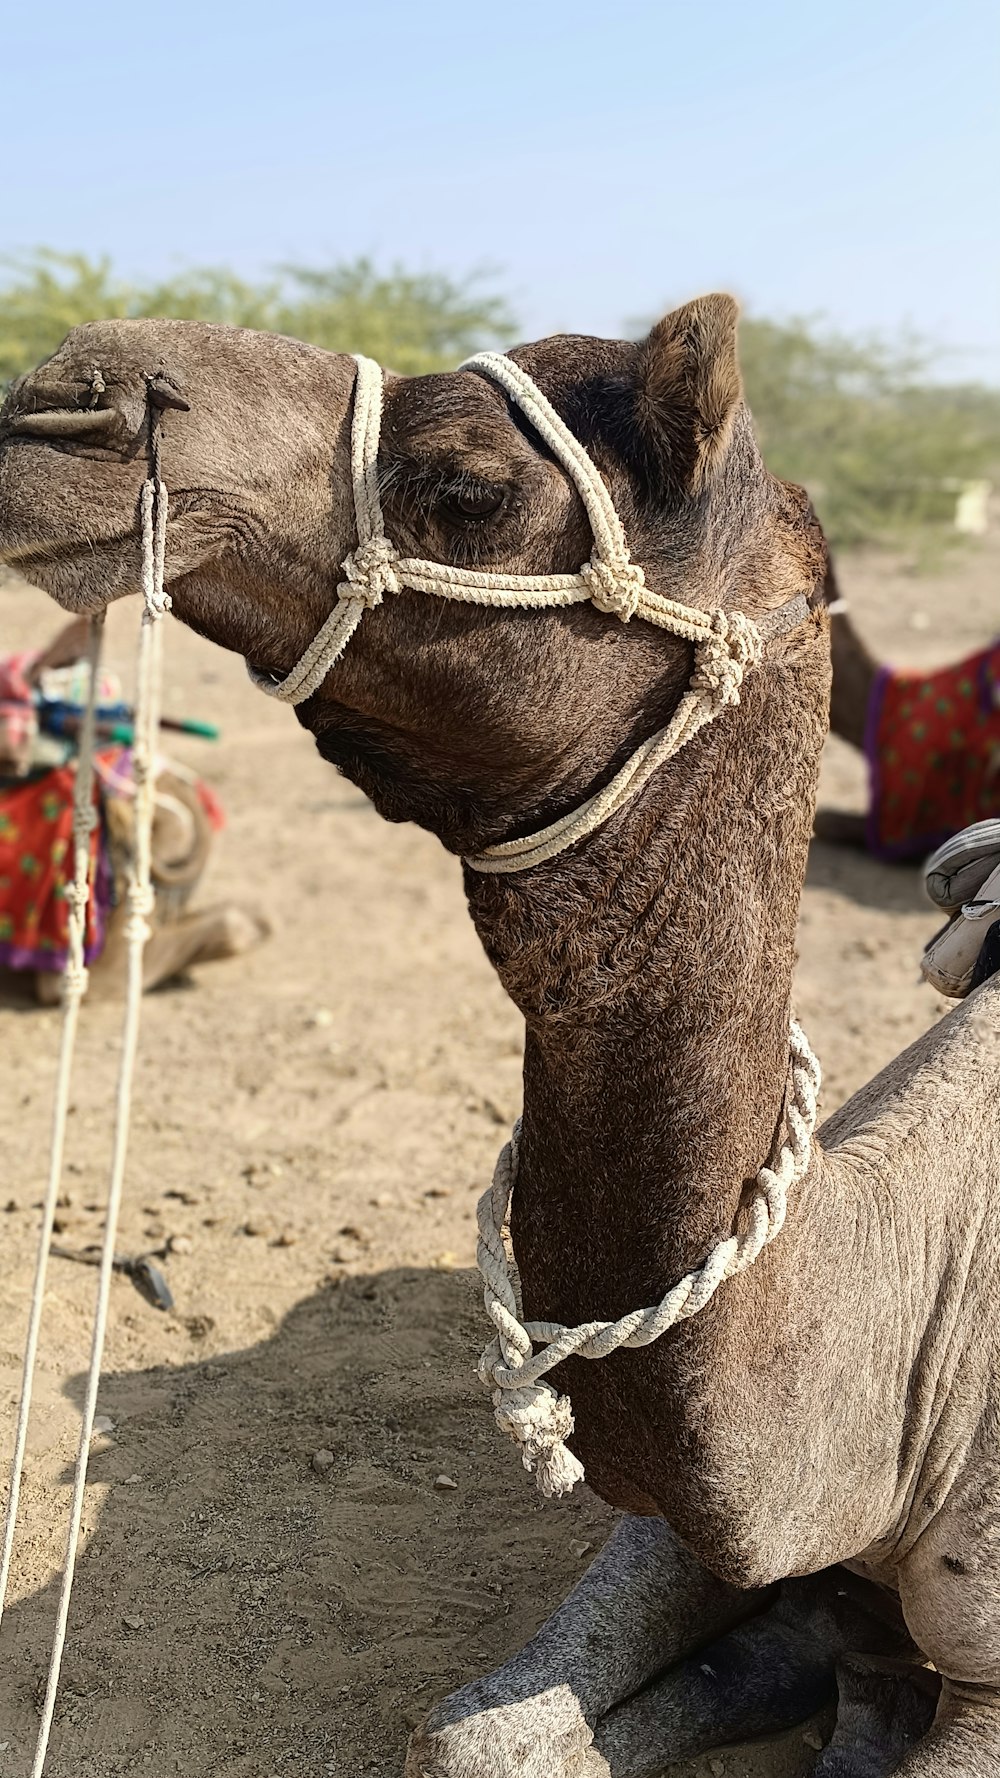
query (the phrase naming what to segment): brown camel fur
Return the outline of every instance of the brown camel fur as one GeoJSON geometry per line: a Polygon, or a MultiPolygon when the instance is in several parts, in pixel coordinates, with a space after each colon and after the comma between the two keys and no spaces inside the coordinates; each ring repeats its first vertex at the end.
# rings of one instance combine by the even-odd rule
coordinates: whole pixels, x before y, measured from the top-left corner
{"type": "MultiPolygon", "coordinates": [[[[842,608],[831,615],[831,649],[832,675],[830,725],[832,732],[859,750],[863,749],[869,704],[880,665],[860,636],[847,610],[842,608]]],[[[840,603],[842,597],[834,564],[829,561],[824,591],[827,602],[831,606],[840,603]]]]}
{"type": "MultiPolygon", "coordinates": [[[[410,1745],[411,1778],[652,1778],[670,1758],[800,1720],[839,1682],[841,1713],[820,1773],[982,1778],[1000,1772],[1000,1332],[994,1310],[1000,1243],[1000,980],[979,988],[827,1123],[779,1239],[700,1314],[648,1348],[562,1367],[590,1481],[624,1516],[586,1578],[524,1652],[438,1706],[410,1745]],[[892,1661],[934,1662],[942,1693],[932,1728],[926,1682],[900,1680],[892,1661]]],[[[470,910],[489,955],[525,1017],[524,1134],[512,1224],[528,1316],[576,1323],[652,1303],[739,1221],[744,1191],[771,1152],[783,1098],[796,923],[830,690],[822,540],[803,495],[766,473],[739,393],[732,301],[714,296],[672,313],[639,345],[560,336],[515,352],[606,474],[635,555],[655,589],[702,608],[722,603],[756,615],[806,590],[818,607],[744,682],[743,701],[702,731],[626,810],[581,846],[521,876],[465,875],[470,910]]],[[[291,341],[192,323],[131,321],[87,325],[11,393],[0,424],[0,553],[76,612],[136,591],[149,379],[191,404],[163,418],[163,470],[172,495],[166,570],[177,616],[263,670],[284,677],[326,617],[354,534],[348,451],[354,363],[291,341]]],[[[487,611],[405,591],[367,615],[342,662],[298,713],[320,748],[394,820],[418,820],[459,854],[535,829],[598,786],[672,712],[690,670],[690,648],[666,633],[580,607],[559,613],[487,611]]],[[[572,485],[495,386],[473,372],[388,380],[380,462],[387,531],[404,554],[520,572],[578,569],[591,533],[572,485]]]]}

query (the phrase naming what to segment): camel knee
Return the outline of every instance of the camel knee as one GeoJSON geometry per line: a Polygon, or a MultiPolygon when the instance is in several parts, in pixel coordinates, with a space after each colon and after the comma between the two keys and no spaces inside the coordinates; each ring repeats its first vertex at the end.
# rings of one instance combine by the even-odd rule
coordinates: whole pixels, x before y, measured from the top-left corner
{"type": "Polygon", "coordinates": [[[500,1695],[489,1680],[465,1687],[440,1703],[410,1739],[404,1778],[610,1778],[610,1767],[592,1748],[592,1732],[570,1687],[556,1684],[534,1695],[500,1695]]]}
{"type": "Polygon", "coordinates": [[[997,1778],[1000,1773],[1000,1687],[953,1686],[944,1680],[936,1718],[926,1735],[916,1742],[892,1770],[900,1778],[997,1778]]]}

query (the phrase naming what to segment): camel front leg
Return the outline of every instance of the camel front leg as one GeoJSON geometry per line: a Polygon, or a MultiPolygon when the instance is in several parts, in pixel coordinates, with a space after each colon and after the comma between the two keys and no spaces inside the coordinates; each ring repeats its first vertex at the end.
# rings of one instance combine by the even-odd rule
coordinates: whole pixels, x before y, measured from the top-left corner
{"type": "MultiPolygon", "coordinates": [[[[868,1723],[860,1735],[854,1722],[849,1725],[852,1732],[841,1735],[838,1716],[838,1732],[816,1766],[814,1778],[997,1778],[1000,1773],[1000,1693],[973,1703],[955,1695],[945,1683],[936,1720],[926,1733],[921,1733],[921,1698],[915,1686],[904,1685],[892,1709],[867,1708],[868,1723]]],[[[923,1699],[924,1723],[930,1713],[923,1699]]]]}
{"type": "Polygon", "coordinates": [[[838,1661],[849,1651],[874,1660],[898,1659],[914,1651],[896,1602],[844,1569],[834,1568],[812,1577],[784,1582],[777,1603],[679,1664],[609,1713],[598,1725],[594,1745],[605,1758],[611,1778],[658,1778],[668,1764],[731,1744],[778,1733],[808,1719],[833,1698],[838,1661]]]}
{"type": "Polygon", "coordinates": [[[568,1598],[523,1649],[487,1678],[470,1683],[438,1705],[410,1742],[405,1778],[604,1778],[609,1768],[592,1747],[594,1726],[611,1708],[683,1655],[761,1608],[769,1594],[737,1590],[711,1575],[683,1548],[663,1521],[623,1516],[603,1550],[568,1598]]]}
{"type": "Polygon", "coordinates": [[[899,1770],[905,1755],[923,1739],[933,1723],[941,1687],[939,1676],[925,1667],[897,1661],[851,1656],[842,1661],[837,1668],[838,1702],[835,1732],[817,1762],[814,1778],[885,1778],[899,1770]]]}
{"type": "Polygon", "coordinates": [[[1000,1778],[1000,1538],[995,1503],[1000,1497],[1000,1470],[991,1444],[989,1451],[974,1453],[969,1470],[900,1566],[899,1582],[901,1603],[916,1643],[941,1676],[940,1702],[930,1731],[886,1764],[884,1738],[881,1763],[869,1737],[845,1737],[840,1757],[820,1767],[822,1778],[881,1778],[889,1772],[896,1778],[1000,1778]]]}

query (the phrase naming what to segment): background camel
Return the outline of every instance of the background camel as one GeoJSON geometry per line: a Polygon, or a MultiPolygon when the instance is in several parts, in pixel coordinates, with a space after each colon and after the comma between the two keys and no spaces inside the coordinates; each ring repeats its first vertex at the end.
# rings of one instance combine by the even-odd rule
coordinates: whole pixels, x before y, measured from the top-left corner
{"type": "MultiPolygon", "coordinates": [[[[524,1658],[443,1708],[414,1747],[414,1768],[447,1775],[594,1771],[630,1769],[649,1754],[651,1724],[714,1736],[746,1730],[746,1693],[736,1684],[692,1705],[689,1670],[670,1666],[694,1643],[767,1607],[773,1582],[847,1560],[899,1594],[918,1645],[947,1678],[934,1730],[898,1764],[899,1740],[824,1755],[828,1770],[995,1771],[992,1545],[981,1507],[995,1485],[989,1433],[995,1336],[969,1308],[973,1292],[990,1290],[995,1249],[995,986],[989,983],[832,1123],[783,1236],[761,1264],[664,1345],[566,1376],[578,1410],[578,1445],[604,1497],[664,1522],[628,1518],[589,1580],[524,1658]]],[[[649,1301],[737,1216],[742,1184],[768,1155],[782,1094],[793,931],[828,691],[824,626],[814,617],[748,683],[744,700],[667,770],[630,812],[580,851],[522,880],[469,882],[472,911],[489,953],[526,1017],[525,1157],[513,1222],[529,1308],[572,1321],[649,1301]]],[[[0,490],[4,550],[74,609],[135,588],[134,502],[142,469],[127,453],[143,429],[146,377],[162,370],[187,386],[193,412],[167,434],[166,477],[180,489],[169,568],[178,614],[277,676],[289,671],[330,606],[332,571],[353,543],[344,470],[351,373],[346,361],[259,337],[160,323],[85,329],[8,406],[0,490]],[[99,356],[109,391],[100,444],[67,453],[47,442],[99,356]],[[251,438],[261,376],[268,386],[267,455],[256,454],[252,495],[234,441],[251,438]]],[[[471,850],[546,819],[589,788],[668,713],[686,676],[685,649],[582,610],[560,618],[456,612],[405,595],[369,619],[332,682],[301,713],[320,743],[391,817],[422,819],[454,850],[471,850]]],[[[655,584],[692,604],[723,593],[753,614],[822,579],[822,554],[803,502],[765,476],[739,401],[729,305],[717,300],[670,316],[641,348],[558,340],[519,353],[608,474],[636,556],[655,584]]],[[[469,376],[391,383],[384,440],[388,519],[402,548],[447,560],[498,559],[529,572],[584,560],[587,530],[566,484],[491,390],[469,376]]],[[[816,1665],[801,1636],[776,1707],[801,1714],[816,1665]]],[[[787,1642],[788,1594],[756,1628],[764,1657],[787,1642]]],[[[747,1649],[744,1629],[716,1655],[715,1676],[747,1649]]],[[[826,1637],[827,1678],[839,1638],[826,1637]]]]}
{"type": "Polygon", "coordinates": [[[921,858],[951,831],[1000,813],[1000,642],[935,672],[906,674],[906,681],[921,694],[914,706],[911,727],[923,728],[927,698],[940,706],[931,719],[939,732],[912,743],[905,759],[896,760],[894,776],[909,768],[914,780],[906,795],[906,807],[895,816],[885,803],[894,786],[884,783],[884,750],[896,744],[901,725],[894,710],[880,733],[878,699],[890,670],[864,642],[843,599],[832,562],[827,573],[826,596],[831,608],[831,648],[832,660],[831,731],[868,757],[876,775],[869,787],[869,808],[865,815],[823,808],[816,814],[816,836],[833,843],[861,846],[894,858],[921,858]]]}

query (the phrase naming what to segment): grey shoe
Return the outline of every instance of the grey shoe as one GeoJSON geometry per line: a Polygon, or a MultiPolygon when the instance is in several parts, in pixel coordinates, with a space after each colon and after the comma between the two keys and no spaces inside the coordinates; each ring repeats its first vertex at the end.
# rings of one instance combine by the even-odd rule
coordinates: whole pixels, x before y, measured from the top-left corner
{"type": "Polygon", "coordinates": [[[1000,818],[983,821],[968,827],[945,842],[928,858],[923,868],[924,887],[931,901],[944,910],[952,913],[976,897],[989,877],[1000,864],[1000,818]]]}
{"type": "Polygon", "coordinates": [[[953,998],[962,998],[971,990],[980,956],[993,929],[1000,920],[1000,863],[979,886],[978,894],[956,911],[949,923],[927,948],[922,961],[922,975],[941,993],[953,998]]]}

